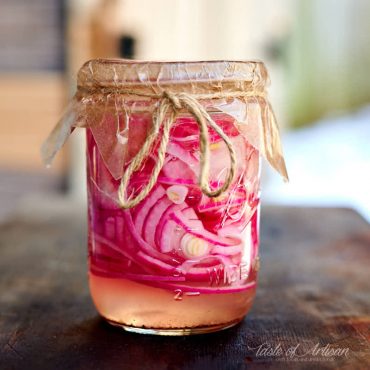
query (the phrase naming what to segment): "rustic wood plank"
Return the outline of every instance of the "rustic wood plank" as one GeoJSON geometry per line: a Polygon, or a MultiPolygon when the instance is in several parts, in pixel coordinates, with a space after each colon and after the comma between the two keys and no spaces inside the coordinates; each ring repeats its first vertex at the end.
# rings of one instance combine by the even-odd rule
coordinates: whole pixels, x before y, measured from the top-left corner
{"type": "Polygon", "coordinates": [[[261,267],[258,292],[253,309],[241,325],[223,332],[200,336],[178,338],[143,336],[123,332],[104,323],[97,315],[89,298],[86,275],[85,222],[73,210],[46,214],[31,212],[31,216],[19,217],[0,226],[0,369],[232,369],[363,369],[370,368],[370,304],[369,300],[370,262],[370,226],[358,215],[349,209],[329,209],[265,207],[262,220],[261,267]],[[285,353],[287,349],[299,345],[297,354],[311,350],[317,344],[322,347],[328,345],[349,350],[347,355],[325,358],[311,354],[301,358],[290,358],[285,353]],[[280,345],[284,353],[278,356],[259,356],[255,348],[264,343],[275,348],[280,345]]]}

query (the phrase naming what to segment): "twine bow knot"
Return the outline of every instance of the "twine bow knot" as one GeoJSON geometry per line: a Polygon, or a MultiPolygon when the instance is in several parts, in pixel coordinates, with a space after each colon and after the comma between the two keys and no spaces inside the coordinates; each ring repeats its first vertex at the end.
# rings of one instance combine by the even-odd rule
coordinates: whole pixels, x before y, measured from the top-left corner
{"type": "Polygon", "coordinates": [[[148,135],[143,145],[139,151],[129,164],[124,173],[118,191],[118,198],[120,207],[126,209],[134,207],[144,199],[152,189],[156,183],[160,172],[163,166],[171,128],[175,121],[179,110],[184,109],[188,111],[195,119],[198,125],[199,129],[200,171],[198,181],[202,192],[209,197],[216,197],[227,191],[233,180],[235,174],[236,162],[236,154],[232,142],[222,129],[211,117],[206,110],[197,99],[186,93],[173,93],[165,90],[161,95],[158,96],[159,100],[157,107],[153,115],[153,123],[148,135]],[[230,166],[228,170],[228,174],[222,186],[215,190],[210,189],[209,182],[210,143],[209,139],[208,126],[212,128],[220,137],[226,145],[229,152],[230,162],[230,166]],[[157,138],[161,132],[161,136],[157,156],[157,160],[148,182],[137,195],[128,199],[126,194],[128,185],[131,177],[133,173],[141,168],[141,166],[150,153],[157,138]]]}
{"type": "Polygon", "coordinates": [[[181,94],[176,95],[172,93],[165,91],[162,94],[162,99],[166,99],[174,105],[172,106],[178,110],[180,110],[182,107],[180,97],[181,94]]]}

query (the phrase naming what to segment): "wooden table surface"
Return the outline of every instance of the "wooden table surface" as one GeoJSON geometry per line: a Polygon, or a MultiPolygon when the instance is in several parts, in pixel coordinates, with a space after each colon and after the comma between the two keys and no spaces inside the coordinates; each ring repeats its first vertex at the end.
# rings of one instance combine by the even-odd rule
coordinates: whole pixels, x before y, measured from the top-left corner
{"type": "Polygon", "coordinates": [[[86,269],[86,230],[83,218],[71,212],[37,215],[20,216],[0,226],[0,369],[210,369],[370,369],[370,226],[354,211],[347,209],[325,209],[264,207],[262,216],[261,265],[258,292],[253,309],[244,321],[236,327],[219,333],[189,337],[158,337],[133,334],[111,327],[99,318],[89,298],[86,269]],[[269,346],[272,352],[264,351],[269,346]]]}

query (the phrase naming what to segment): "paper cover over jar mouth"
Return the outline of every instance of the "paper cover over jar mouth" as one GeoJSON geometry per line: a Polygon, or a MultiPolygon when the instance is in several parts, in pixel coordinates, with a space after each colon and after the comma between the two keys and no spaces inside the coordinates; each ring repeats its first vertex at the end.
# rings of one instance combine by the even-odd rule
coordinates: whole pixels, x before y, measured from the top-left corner
{"type": "Polygon", "coordinates": [[[99,92],[119,90],[123,88],[134,88],[144,93],[159,93],[169,89],[174,92],[179,91],[194,94],[228,92],[263,91],[269,83],[268,72],[263,62],[257,61],[198,61],[190,62],[138,61],[119,59],[95,59],[87,62],[82,66],[78,73],[77,83],[79,91],[99,92]]]}
{"type": "Polygon", "coordinates": [[[271,106],[267,98],[266,88],[269,84],[268,71],[261,61],[208,61],[186,62],[154,62],[118,59],[95,59],[87,62],[82,66],[78,74],[78,90],[71,100],[63,115],[42,146],[42,156],[45,163],[50,164],[56,154],[76,127],[88,128],[92,130],[101,154],[114,179],[122,179],[128,159],[127,152],[130,131],[129,118],[135,111],[150,114],[154,123],[160,110],[169,104],[167,113],[192,114],[198,123],[202,120],[193,112],[202,110],[202,117],[208,122],[213,120],[207,112],[220,112],[235,119],[235,126],[243,136],[270,164],[287,181],[288,176],[283,155],[278,126],[271,106]],[[112,131],[110,136],[104,124],[110,118],[118,127],[112,131]]]}

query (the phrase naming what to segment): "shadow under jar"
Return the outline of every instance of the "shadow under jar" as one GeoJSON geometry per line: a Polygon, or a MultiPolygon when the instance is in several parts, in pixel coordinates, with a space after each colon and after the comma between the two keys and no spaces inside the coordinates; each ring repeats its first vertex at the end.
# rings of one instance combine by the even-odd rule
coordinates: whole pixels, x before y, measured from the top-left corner
{"type": "Polygon", "coordinates": [[[93,60],[83,65],[78,76],[78,89],[75,99],[75,126],[86,127],[87,153],[89,279],[91,295],[98,311],[108,322],[133,332],[168,335],[181,335],[205,333],[227,328],[239,322],[250,309],[255,295],[258,261],[260,182],[260,156],[269,153],[267,159],[282,175],[286,175],[276,124],[270,106],[265,97],[266,69],[261,62],[140,62],[121,60],[93,60]]]}

